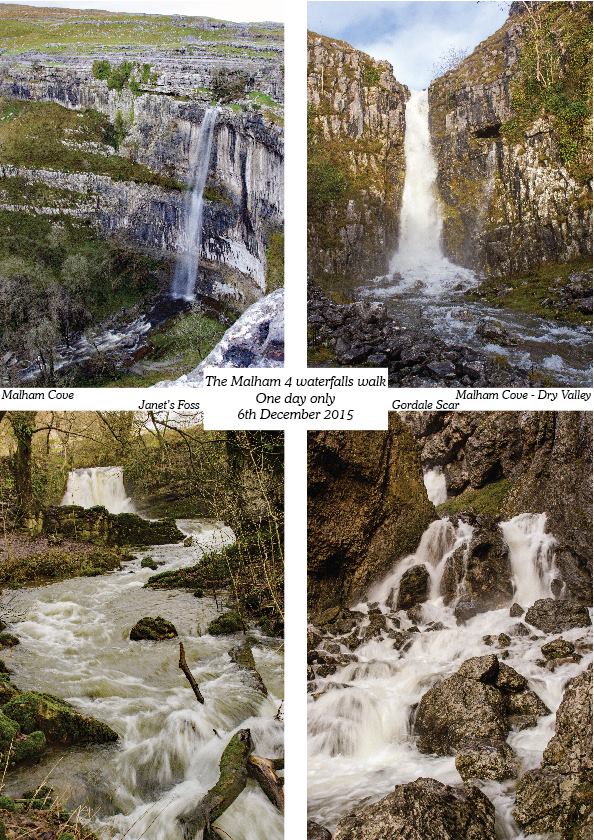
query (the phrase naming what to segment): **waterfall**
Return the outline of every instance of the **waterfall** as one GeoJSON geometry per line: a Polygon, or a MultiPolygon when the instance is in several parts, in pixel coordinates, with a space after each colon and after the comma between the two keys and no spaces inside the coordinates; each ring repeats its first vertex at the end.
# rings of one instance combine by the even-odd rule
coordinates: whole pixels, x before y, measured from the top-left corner
{"type": "Polygon", "coordinates": [[[195,286],[199,265],[202,237],[203,193],[209,169],[213,137],[218,113],[218,106],[206,110],[196,139],[190,141],[190,156],[191,190],[188,196],[184,218],[183,232],[184,250],[177,259],[171,290],[171,298],[192,301],[195,297],[195,286]]]}
{"type": "Polygon", "coordinates": [[[126,494],[123,481],[123,467],[98,467],[77,469],[70,471],[64,496],[61,503],[63,506],[70,505],[76,505],[86,508],[98,506],[103,506],[111,513],[136,512],[133,504],[126,494]]]}
{"type": "Polygon", "coordinates": [[[436,188],[437,166],[432,149],[429,127],[428,90],[412,91],[406,106],[405,153],[405,177],[400,220],[400,234],[398,248],[390,263],[390,272],[398,276],[400,290],[405,290],[421,284],[427,294],[438,295],[452,286],[473,285],[475,281],[473,272],[455,265],[444,257],[441,244],[442,216],[436,188]]]}
{"type": "Polygon", "coordinates": [[[514,589],[514,600],[524,606],[529,606],[538,599],[552,597],[551,583],[558,576],[554,561],[554,549],[556,541],[552,535],[546,532],[546,513],[537,514],[523,513],[500,525],[509,553],[514,589]]]}
{"type": "Polygon", "coordinates": [[[427,470],[423,474],[423,479],[429,501],[436,505],[440,505],[447,501],[447,495],[446,478],[444,473],[442,467],[438,466],[427,470]]]}

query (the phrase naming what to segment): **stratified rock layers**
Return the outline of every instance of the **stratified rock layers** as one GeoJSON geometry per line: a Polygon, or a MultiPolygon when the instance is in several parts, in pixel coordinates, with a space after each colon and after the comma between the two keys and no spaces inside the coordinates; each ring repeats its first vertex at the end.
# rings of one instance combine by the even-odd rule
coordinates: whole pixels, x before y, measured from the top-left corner
{"type": "Polygon", "coordinates": [[[591,253],[591,7],[591,3],[515,3],[504,26],[475,49],[459,66],[432,82],[429,89],[431,135],[438,166],[438,186],[444,212],[443,246],[447,256],[457,263],[494,275],[512,274],[549,262],[565,262],[591,253]]]}
{"type": "Polygon", "coordinates": [[[326,280],[339,289],[341,278],[366,278],[385,272],[397,241],[400,209],[404,177],[404,112],[409,90],[394,79],[390,63],[375,60],[344,42],[311,33],[308,38],[309,55],[308,68],[308,255],[310,276],[318,282],[326,280]]]}

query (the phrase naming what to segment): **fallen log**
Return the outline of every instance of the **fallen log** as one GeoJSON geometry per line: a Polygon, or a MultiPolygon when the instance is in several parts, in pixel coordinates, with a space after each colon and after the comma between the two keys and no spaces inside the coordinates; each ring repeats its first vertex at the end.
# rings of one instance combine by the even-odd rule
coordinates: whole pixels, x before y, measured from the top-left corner
{"type": "Polygon", "coordinates": [[[186,677],[193,691],[195,696],[199,703],[204,704],[204,698],[197,683],[196,682],[188,666],[185,654],[185,650],[182,642],[180,642],[179,647],[180,651],[179,656],[179,667],[186,677]]]}
{"type": "Polygon", "coordinates": [[[220,817],[242,792],[247,784],[248,774],[248,761],[253,749],[253,744],[249,728],[237,732],[230,740],[222,754],[219,765],[220,774],[218,780],[196,807],[178,817],[183,834],[185,840],[193,840],[199,831],[204,830],[206,835],[212,835],[210,828],[213,822],[220,817]]]}
{"type": "Polygon", "coordinates": [[[273,805],[282,813],[284,812],[284,791],[282,782],[275,770],[274,761],[269,759],[260,757],[252,754],[247,761],[247,767],[249,776],[257,782],[264,793],[273,805]]]}

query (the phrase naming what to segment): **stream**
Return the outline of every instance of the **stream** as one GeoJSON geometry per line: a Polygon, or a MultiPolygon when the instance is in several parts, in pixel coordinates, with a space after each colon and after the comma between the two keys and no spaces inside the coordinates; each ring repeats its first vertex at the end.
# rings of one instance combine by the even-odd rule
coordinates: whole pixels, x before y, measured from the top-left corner
{"type": "Polygon", "coordinates": [[[443,255],[441,242],[443,223],[436,187],[437,167],[430,139],[428,91],[412,91],[406,106],[405,156],[406,164],[398,247],[391,260],[388,274],[369,280],[355,291],[357,297],[382,301],[396,322],[430,329],[449,346],[461,345],[490,356],[498,357],[517,370],[529,373],[534,369],[546,373],[557,385],[592,386],[592,334],[587,327],[566,325],[530,314],[468,300],[465,293],[479,286],[480,278],[467,268],[454,264],[443,255]],[[485,335],[485,327],[492,327],[504,337],[499,343],[485,335]]]}
{"type": "MultiPolygon", "coordinates": [[[[17,768],[6,781],[5,793],[13,796],[47,781],[67,808],[88,807],[89,822],[100,838],[135,840],[183,840],[175,818],[202,797],[218,778],[218,763],[224,747],[239,728],[250,728],[257,754],[272,758],[283,755],[283,724],[275,719],[283,689],[283,666],[279,640],[253,634],[253,655],[270,694],[264,699],[244,681],[241,669],[229,660],[228,651],[238,642],[238,635],[216,637],[205,634],[208,623],[218,614],[213,598],[195,598],[191,593],[142,588],[154,571],[141,568],[141,559],[150,555],[159,565],[159,572],[194,564],[207,552],[234,541],[233,531],[222,523],[209,520],[177,520],[178,529],[194,538],[190,547],[179,544],[144,548],[120,571],[104,576],[72,579],[42,587],[3,591],[4,610],[17,617],[14,630],[21,642],[5,656],[17,686],[61,696],[82,712],[107,722],[120,736],[119,744],[49,751],[38,766],[17,768]],[[145,615],[165,617],[176,625],[180,640],[130,642],[129,629],[145,615]],[[188,662],[205,698],[205,706],[199,705],[178,666],[178,641],[184,641],[188,662]]],[[[282,817],[252,781],[216,824],[236,840],[270,840],[282,837],[282,817]]],[[[100,501],[128,511],[120,468],[96,468],[71,472],[65,500],[89,506],[100,501]]]]}
{"type": "MultiPolygon", "coordinates": [[[[469,658],[499,652],[484,642],[484,635],[510,634],[509,657],[505,661],[528,679],[529,687],[544,701],[552,713],[538,718],[537,726],[521,730],[512,729],[507,740],[521,761],[521,772],[539,766],[546,745],[554,733],[555,717],[567,681],[585,669],[593,657],[587,652],[579,663],[565,664],[551,672],[536,664],[542,644],[560,636],[572,642],[591,636],[591,628],[577,628],[562,633],[540,634],[537,642],[513,633],[519,619],[510,617],[508,608],[485,611],[458,627],[453,610],[455,601],[447,607],[439,593],[441,580],[447,560],[454,551],[470,544],[473,526],[459,519],[456,524],[445,518],[431,522],[414,554],[397,562],[393,570],[367,593],[367,600],[352,608],[366,614],[371,602],[377,602],[385,616],[396,615],[389,604],[406,568],[424,562],[430,574],[429,598],[423,605],[419,630],[408,649],[395,650],[392,639],[372,639],[352,651],[357,659],[326,678],[317,678],[316,699],[310,697],[308,711],[309,735],[308,784],[309,818],[333,831],[339,819],[361,804],[381,800],[397,785],[427,776],[453,786],[462,784],[453,757],[427,754],[418,751],[412,727],[413,709],[434,683],[454,673],[469,658]],[[427,631],[430,622],[441,622],[445,628],[427,631]]],[[[510,558],[515,602],[526,608],[539,598],[551,597],[551,583],[555,576],[554,536],[546,532],[546,514],[522,514],[500,525],[510,558]]],[[[512,815],[515,780],[502,782],[482,781],[477,783],[495,806],[498,836],[504,840],[525,840],[512,815]]],[[[425,477],[429,492],[436,500],[444,492],[440,476],[432,471],[425,477]]],[[[396,613],[403,630],[414,625],[404,611],[396,613]]]]}

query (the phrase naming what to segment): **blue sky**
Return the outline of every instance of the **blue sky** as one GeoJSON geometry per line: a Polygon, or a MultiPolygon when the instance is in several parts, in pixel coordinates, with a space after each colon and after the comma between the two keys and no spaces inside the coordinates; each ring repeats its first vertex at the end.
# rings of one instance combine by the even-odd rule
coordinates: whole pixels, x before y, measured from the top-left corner
{"type": "Polygon", "coordinates": [[[354,2],[317,1],[308,3],[308,28],[318,33],[342,39],[378,59],[388,60],[393,66],[396,79],[414,89],[425,88],[436,74],[435,69],[443,56],[453,49],[471,52],[476,45],[498,29],[506,19],[509,4],[493,0],[445,0],[438,2],[419,0],[415,2],[362,0],[354,2]]]}

